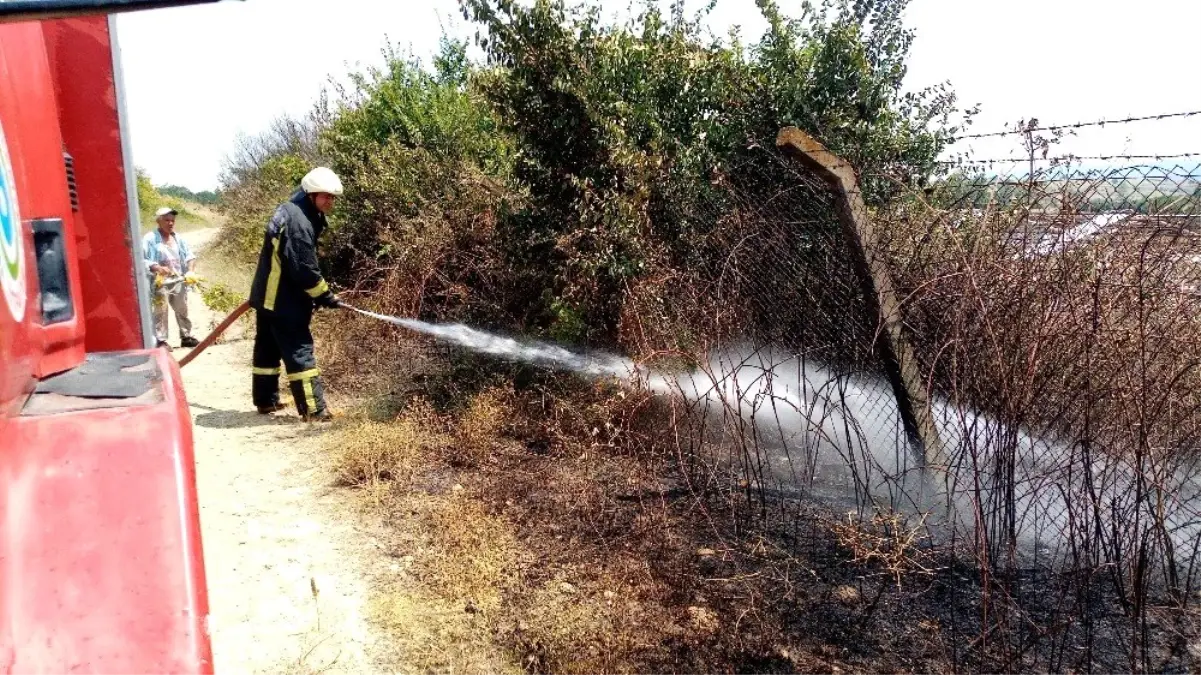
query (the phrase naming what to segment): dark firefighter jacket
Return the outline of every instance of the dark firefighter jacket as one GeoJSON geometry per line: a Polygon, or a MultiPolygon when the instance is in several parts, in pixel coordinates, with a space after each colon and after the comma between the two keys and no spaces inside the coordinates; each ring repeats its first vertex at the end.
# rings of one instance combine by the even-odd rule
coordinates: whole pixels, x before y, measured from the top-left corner
{"type": "Polygon", "coordinates": [[[307,322],[311,316],[315,299],[331,292],[318,267],[316,243],[326,224],[326,218],[312,203],[302,191],[297,191],[289,201],[280,205],[267,225],[264,240],[250,294],[250,304],[257,310],[271,313],[283,319],[295,319],[307,322]]]}

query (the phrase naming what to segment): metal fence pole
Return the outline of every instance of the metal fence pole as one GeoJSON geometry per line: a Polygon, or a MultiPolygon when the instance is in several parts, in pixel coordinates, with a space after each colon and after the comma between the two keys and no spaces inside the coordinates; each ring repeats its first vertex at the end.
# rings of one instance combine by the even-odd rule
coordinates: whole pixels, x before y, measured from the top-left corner
{"type": "Polygon", "coordinates": [[[868,305],[878,325],[883,327],[885,340],[877,340],[877,348],[893,390],[906,432],[920,449],[919,459],[926,467],[947,471],[947,459],[931,413],[929,394],[920,374],[913,350],[904,333],[899,301],[887,266],[879,254],[879,245],[853,167],[807,134],[794,127],[786,127],[778,134],[777,147],[799,161],[828,185],[836,195],[840,223],[848,241],[868,305]]]}

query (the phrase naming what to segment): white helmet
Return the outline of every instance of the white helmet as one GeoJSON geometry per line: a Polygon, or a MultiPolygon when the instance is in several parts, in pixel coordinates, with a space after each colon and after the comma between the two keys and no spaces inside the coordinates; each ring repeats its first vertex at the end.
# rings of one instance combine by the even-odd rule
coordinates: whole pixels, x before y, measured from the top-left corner
{"type": "Polygon", "coordinates": [[[327,167],[317,167],[304,176],[301,181],[301,188],[307,194],[326,193],[341,197],[343,191],[343,186],[337,175],[327,167]]]}

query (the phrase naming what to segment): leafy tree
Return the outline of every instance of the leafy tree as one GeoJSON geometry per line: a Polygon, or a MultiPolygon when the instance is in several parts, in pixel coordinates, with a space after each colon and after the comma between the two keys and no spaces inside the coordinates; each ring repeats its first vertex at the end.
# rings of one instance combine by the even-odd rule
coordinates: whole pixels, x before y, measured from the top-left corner
{"type": "MultiPolygon", "coordinates": [[[[701,287],[719,274],[733,238],[756,234],[731,230],[729,214],[746,207],[731,198],[766,201],[783,186],[797,183],[773,154],[775,135],[784,124],[804,128],[859,167],[869,204],[885,204],[906,184],[922,183],[934,172],[936,156],[956,130],[948,125],[956,100],[946,86],[909,94],[902,87],[912,34],[900,20],[907,0],[868,0],[803,3],[797,18],[786,17],[772,0],[758,0],[769,27],[757,41],[746,46],[736,34],[722,40],[705,35],[704,15],[686,16],[677,2],[667,14],[649,0],[628,23],[606,23],[597,4],[570,5],[564,0],[460,0],[465,16],[479,25],[486,63],[472,64],[464,44],[446,40],[429,65],[387,46],[383,66],[358,73],[301,119],[280,119],[262,135],[240,140],[223,184],[227,210],[251,228],[244,241],[254,245],[266,213],[308,166],[328,162],[346,184],[328,251],[332,278],[361,287],[389,287],[398,309],[546,332],[555,338],[610,343],[621,340],[623,317],[655,307],[657,325],[684,303],[683,290],[701,287]]],[[[786,216],[789,222],[815,222],[786,237],[799,260],[834,221],[786,216]]],[[[688,334],[689,319],[681,309],[676,331],[688,334]]]]}
{"type": "Polygon", "coordinates": [[[384,49],[385,66],[351,75],[348,86],[338,88],[318,144],[321,154],[342,178],[346,191],[335,220],[333,240],[328,250],[332,277],[347,282],[389,284],[397,311],[423,312],[431,318],[446,318],[450,312],[460,319],[506,322],[496,311],[500,289],[488,267],[496,256],[490,245],[490,213],[508,191],[505,185],[512,164],[513,144],[472,84],[472,70],[464,44],[446,39],[429,66],[388,46],[384,49]],[[390,275],[387,281],[371,275],[390,275]]]}
{"type": "Polygon", "coordinates": [[[340,212],[343,220],[356,223],[356,228],[371,229],[402,214],[411,214],[430,186],[419,180],[417,165],[432,162],[450,165],[470,164],[487,173],[505,173],[512,150],[489,110],[479,102],[467,86],[470,71],[465,45],[444,39],[430,71],[417,59],[402,57],[391,45],[384,50],[386,66],[351,75],[349,88],[338,88],[340,97],[327,128],[322,131],[319,146],[322,154],[343,178],[347,191],[346,207],[340,212]]]}
{"type": "MultiPolygon", "coordinates": [[[[598,4],[571,6],[563,0],[537,0],[531,5],[510,0],[460,0],[465,16],[484,27],[480,42],[493,69],[479,77],[480,86],[520,148],[514,174],[530,192],[529,207],[505,221],[505,248],[532,294],[527,300],[554,322],[553,306],[566,306],[585,320],[588,337],[603,339],[615,336],[625,292],[632,282],[655,268],[695,257],[699,243],[716,221],[689,208],[715,199],[710,183],[733,165],[743,165],[754,146],[770,146],[781,126],[796,125],[809,131],[861,168],[870,201],[877,203],[890,197],[897,183],[920,182],[934,171],[936,157],[955,130],[946,124],[956,109],[954,96],[945,86],[910,95],[901,91],[912,34],[900,21],[907,0],[866,0],[803,5],[800,19],[786,19],[772,0],[757,2],[770,27],[757,44],[745,49],[736,37],[725,42],[704,37],[701,17],[687,18],[677,5],[669,18],[651,1],[626,25],[605,25],[598,4]]],[[[764,188],[784,177],[763,167],[764,188]]]]}
{"type": "Polygon", "coordinates": [[[149,213],[153,213],[162,199],[162,195],[156,190],[147,172],[143,169],[139,167],[135,167],[136,188],[138,201],[140,210],[144,216],[149,213]]]}

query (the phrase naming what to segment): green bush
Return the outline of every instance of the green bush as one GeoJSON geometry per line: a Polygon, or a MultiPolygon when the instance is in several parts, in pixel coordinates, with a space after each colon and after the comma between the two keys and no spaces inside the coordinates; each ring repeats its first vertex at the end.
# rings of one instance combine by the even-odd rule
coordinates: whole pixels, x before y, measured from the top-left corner
{"type": "Polygon", "coordinates": [[[207,283],[202,290],[202,299],[207,307],[220,314],[230,314],[243,303],[244,299],[241,294],[235,292],[223,283],[207,283]]]}
{"type": "MultiPolygon", "coordinates": [[[[215,321],[221,321],[241,305],[245,300],[244,294],[232,290],[229,286],[219,282],[207,282],[201,288],[202,300],[207,307],[218,315],[215,321]]],[[[253,326],[253,312],[248,312],[237,320],[243,330],[247,330],[253,326]]]]}
{"type": "Polygon", "coordinates": [[[464,45],[445,40],[430,69],[415,59],[401,57],[391,46],[384,50],[385,66],[352,76],[349,86],[339,90],[326,126],[319,132],[319,152],[343,180],[346,192],[331,225],[333,231],[325,252],[331,278],[345,285],[376,288],[379,301],[395,312],[422,314],[428,318],[504,322],[504,313],[498,310],[495,291],[504,283],[497,271],[493,231],[494,215],[513,191],[506,185],[514,149],[485,102],[473,88],[464,45]]]}
{"type": "MultiPolygon", "coordinates": [[[[530,6],[504,0],[464,0],[465,16],[487,29],[480,42],[492,67],[478,78],[483,92],[520,148],[514,174],[529,193],[528,206],[503,223],[501,245],[510,266],[522,270],[526,286],[550,292],[529,295],[524,314],[554,319],[566,306],[585,323],[590,340],[608,342],[616,338],[629,290],[641,281],[689,265],[705,267],[705,240],[720,220],[712,216],[714,196],[709,184],[729,166],[756,161],[749,148],[771,144],[782,125],[795,125],[812,132],[870,176],[884,166],[903,181],[919,181],[933,172],[938,153],[954,131],[945,124],[955,110],[953,94],[941,87],[916,94],[902,94],[904,63],[912,36],[899,21],[906,0],[826,3],[820,11],[806,4],[801,19],[787,20],[770,0],[757,3],[771,26],[759,42],[748,50],[737,39],[726,43],[705,39],[700,22],[677,13],[668,19],[651,3],[628,25],[606,25],[597,4],[575,9],[563,1],[539,0],[530,6]]],[[[760,153],[764,194],[779,186],[783,174],[770,170],[771,158],[760,153]]],[[[890,198],[895,182],[864,181],[872,204],[890,198]]],[[[741,185],[743,191],[755,193],[756,185],[741,185]]]]}
{"type": "Polygon", "coordinates": [[[311,167],[306,160],[296,154],[281,154],[267,158],[255,173],[252,179],[243,181],[235,189],[229,190],[222,204],[232,228],[230,243],[249,260],[262,246],[263,231],[265,225],[278,205],[292,194],[299,184],[300,180],[311,167]]]}
{"type": "Polygon", "coordinates": [[[261,136],[241,141],[221,191],[238,240],[247,252],[257,250],[264,221],[309,168],[323,162],[336,170],[347,185],[322,253],[331,281],[371,292],[380,308],[429,318],[469,321],[577,342],[609,344],[623,341],[623,326],[646,318],[658,327],[655,340],[677,347],[703,343],[705,301],[683,293],[711,281],[729,250],[730,226],[723,214],[734,209],[723,186],[736,182],[739,194],[769,198],[788,177],[768,151],[782,125],[796,125],[810,132],[860,168],[869,204],[884,204],[905,184],[921,184],[934,172],[937,155],[954,133],[955,96],[946,86],[908,94],[901,88],[912,34],[899,19],[907,0],[826,1],[819,7],[804,2],[798,18],[786,18],[772,0],[757,1],[770,28],[749,47],[736,36],[720,41],[705,37],[699,17],[661,13],[652,1],[629,23],[603,22],[599,4],[569,5],[563,0],[463,0],[464,15],[479,26],[486,64],[469,63],[465,45],[447,40],[429,65],[385,47],[383,66],[354,75],[303,119],[282,118],[261,136]]]}
{"type": "Polygon", "coordinates": [[[147,215],[152,216],[162,198],[153,185],[149,176],[142,168],[135,168],[137,196],[139,207],[144,220],[147,215]]]}

